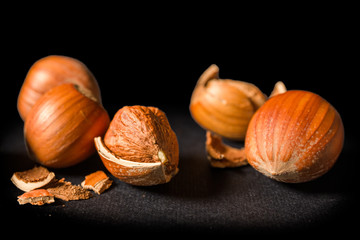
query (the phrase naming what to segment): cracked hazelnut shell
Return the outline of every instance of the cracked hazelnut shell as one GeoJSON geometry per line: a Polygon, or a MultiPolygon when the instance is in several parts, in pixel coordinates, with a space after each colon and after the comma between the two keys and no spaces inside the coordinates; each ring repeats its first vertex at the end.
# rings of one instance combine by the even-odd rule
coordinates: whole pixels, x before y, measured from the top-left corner
{"type": "Polygon", "coordinates": [[[219,68],[214,63],[201,75],[193,91],[189,108],[193,119],[203,128],[226,138],[236,140],[244,140],[249,121],[255,112],[268,98],[254,85],[246,82],[228,79],[219,79],[219,68]]]}
{"type": "Polygon", "coordinates": [[[171,128],[165,113],[155,107],[135,106],[125,106],[116,113],[105,135],[104,139],[98,137],[94,139],[98,153],[105,166],[112,175],[125,182],[134,185],[139,185],[144,186],[155,185],[169,182],[178,171],[179,153],[178,141],[175,133],[171,128]]]}
{"type": "Polygon", "coordinates": [[[247,133],[245,143],[246,156],[249,164],[265,175],[273,179],[284,182],[294,183],[310,181],[319,177],[329,171],[336,161],[342,150],[344,139],[344,127],[340,116],[336,109],[324,99],[318,95],[307,91],[289,91],[270,98],[255,114],[250,122],[247,133]]]}

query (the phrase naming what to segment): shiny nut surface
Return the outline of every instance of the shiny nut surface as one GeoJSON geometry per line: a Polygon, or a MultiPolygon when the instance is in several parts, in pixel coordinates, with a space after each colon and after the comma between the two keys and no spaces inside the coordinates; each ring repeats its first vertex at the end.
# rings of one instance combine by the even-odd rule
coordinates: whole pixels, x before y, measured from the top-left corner
{"type": "Polygon", "coordinates": [[[255,112],[267,99],[265,95],[254,85],[246,82],[227,79],[220,79],[218,75],[220,69],[215,65],[211,65],[200,77],[194,90],[191,98],[190,107],[190,112],[194,120],[205,129],[209,130],[223,137],[236,140],[244,140],[249,121],[255,112]]]}
{"type": "Polygon", "coordinates": [[[307,91],[287,91],[289,92],[272,97],[256,112],[249,125],[245,143],[246,156],[250,165],[267,176],[279,181],[294,183],[310,181],[323,175],[333,166],[342,150],[344,138],[344,130],[342,121],[340,116],[333,106],[324,99],[318,95],[307,91]]]}
{"type": "Polygon", "coordinates": [[[30,111],[25,121],[24,132],[27,147],[30,154],[36,161],[45,166],[57,168],[61,168],[74,165],[84,160],[95,152],[95,148],[93,142],[93,138],[104,134],[109,124],[110,120],[108,115],[104,108],[99,104],[81,93],[75,85],[71,84],[64,84],[53,88],[47,92],[38,100],[30,111]]]}
{"type": "Polygon", "coordinates": [[[52,55],[43,58],[35,62],[29,70],[19,94],[17,105],[20,116],[25,121],[27,114],[40,97],[55,86],[66,83],[72,83],[77,85],[84,89],[86,89],[91,92],[94,97],[101,103],[100,89],[95,78],[88,68],[83,63],[76,59],[70,57],[62,56],[52,55]]]}

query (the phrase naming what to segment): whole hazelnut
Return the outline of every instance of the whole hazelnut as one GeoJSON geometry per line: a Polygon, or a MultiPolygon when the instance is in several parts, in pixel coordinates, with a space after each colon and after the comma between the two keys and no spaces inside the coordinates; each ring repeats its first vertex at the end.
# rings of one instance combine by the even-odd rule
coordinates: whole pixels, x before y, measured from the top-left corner
{"type": "Polygon", "coordinates": [[[19,93],[17,105],[18,111],[22,119],[25,121],[28,113],[41,96],[54,87],[66,83],[72,83],[90,92],[93,97],[101,104],[100,90],[97,82],[95,78],[88,68],[80,61],[71,57],[55,55],[51,55],[40,59],[33,64],[29,70],[19,93]]]}
{"type": "Polygon", "coordinates": [[[290,183],[307,182],[319,177],[329,171],[336,161],[342,150],[344,139],[344,128],[340,115],[332,105],[324,99],[318,95],[310,92],[309,91],[291,91],[271,97],[255,114],[251,120],[248,129],[245,142],[245,150],[248,163],[256,169],[267,176],[276,180],[290,183]]]}
{"type": "Polygon", "coordinates": [[[57,168],[62,168],[74,165],[86,159],[96,151],[93,142],[94,137],[104,134],[108,127],[110,120],[106,111],[87,91],[82,92],[79,87],[69,83],[57,86],[45,93],[34,105],[29,112],[26,119],[24,127],[24,134],[28,151],[36,161],[45,166],[57,168]]]}

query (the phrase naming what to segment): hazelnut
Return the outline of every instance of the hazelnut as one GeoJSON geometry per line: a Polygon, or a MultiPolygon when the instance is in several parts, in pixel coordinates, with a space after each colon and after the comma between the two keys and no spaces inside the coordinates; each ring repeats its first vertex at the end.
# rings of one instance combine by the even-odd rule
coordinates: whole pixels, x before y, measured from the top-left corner
{"type": "Polygon", "coordinates": [[[289,91],[270,98],[255,114],[250,122],[247,133],[245,143],[245,150],[247,159],[249,164],[262,173],[269,177],[279,181],[294,183],[310,181],[323,175],[333,166],[341,152],[344,140],[344,128],[340,115],[333,106],[324,99],[318,95],[307,91],[289,91]]]}
{"type": "MultiPolygon", "coordinates": [[[[244,149],[238,149],[230,147],[222,142],[222,137],[238,141],[244,141],[249,122],[254,114],[265,102],[268,98],[254,85],[250,83],[242,81],[227,79],[219,79],[219,67],[214,64],[207,68],[199,78],[192,95],[189,109],[194,120],[202,127],[207,130],[206,137],[206,149],[211,166],[221,168],[242,166],[247,164],[245,153],[244,149]]],[[[283,82],[277,82],[275,85],[270,97],[286,92],[286,88],[283,82]]]]}
{"type": "Polygon", "coordinates": [[[98,153],[104,164],[111,174],[123,181],[135,185],[140,185],[144,186],[160,184],[169,182],[178,171],[179,153],[178,141],[176,135],[172,129],[164,112],[155,107],[135,106],[125,106],[116,113],[105,135],[104,140],[100,137],[94,139],[98,153]]]}
{"type": "Polygon", "coordinates": [[[228,79],[220,79],[218,75],[220,69],[215,65],[213,64],[201,75],[192,94],[190,105],[190,112],[194,120],[205,129],[227,138],[235,140],[244,140],[248,124],[255,111],[265,102],[267,98],[255,85],[246,82],[228,79]]]}
{"type": "Polygon", "coordinates": [[[43,58],[35,62],[30,69],[21,88],[18,98],[18,102],[17,105],[20,116],[25,121],[26,117],[30,110],[42,95],[54,87],[66,83],[72,83],[84,89],[87,89],[95,97],[100,104],[101,102],[100,89],[95,78],[88,68],[80,61],[71,57],[52,55],[43,58]]]}
{"type": "Polygon", "coordinates": [[[57,168],[62,168],[74,165],[86,159],[96,151],[93,142],[94,137],[104,134],[109,124],[110,120],[106,110],[97,102],[91,97],[86,96],[82,93],[80,88],[72,84],[64,84],[53,88],[44,94],[34,105],[27,116],[24,127],[24,132],[27,148],[29,153],[36,161],[45,166],[57,168]]]}

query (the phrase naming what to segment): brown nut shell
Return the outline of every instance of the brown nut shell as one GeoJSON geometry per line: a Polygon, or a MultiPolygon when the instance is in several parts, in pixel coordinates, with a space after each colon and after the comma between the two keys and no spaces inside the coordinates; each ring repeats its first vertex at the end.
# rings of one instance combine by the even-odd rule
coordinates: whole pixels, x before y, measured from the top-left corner
{"type": "Polygon", "coordinates": [[[248,162],[256,169],[267,176],[276,180],[291,183],[305,182],[310,181],[323,175],[333,166],[341,152],[344,140],[344,127],[340,116],[333,106],[324,99],[318,95],[307,91],[289,91],[283,94],[280,94],[269,99],[255,114],[250,122],[245,142],[245,149],[248,162]]]}
{"type": "Polygon", "coordinates": [[[32,190],[23,194],[19,196],[18,197],[18,201],[20,205],[23,205],[29,203],[32,205],[38,205],[40,206],[45,204],[49,204],[55,202],[54,197],[54,195],[50,193],[45,189],[35,189],[37,190],[32,190]]]}
{"type": "Polygon", "coordinates": [[[16,172],[12,175],[11,180],[16,187],[23,191],[27,192],[36,189],[44,187],[55,179],[55,173],[51,172],[47,169],[41,166],[35,166],[35,167],[29,170],[24,171],[20,172],[16,172]]]}
{"type": "Polygon", "coordinates": [[[74,84],[64,84],[53,88],[42,96],[35,104],[29,113],[24,125],[24,134],[28,150],[30,154],[36,161],[45,166],[57,168],[61,168],[74,165],[86,159],[96,151],[93,142],[94,137],[103,135],[109,125],[110,120],[106,111],[100,104],[88,97],[82,94],[74,84]]]}
{"type": "Polygon", "coordinates": [[[149,186],[169,182],[174,175],[178,172],[179,150],[177,138],[168,121],[164,112],[155,107],[135,106],[125,106],[116,113],[103,140],[100,138],[95,138],[95,144],[99,154],[105,166],[111,174],[125,182],[135,185],[149,186]]]}
{"type": "Polygon", "coordinates": [[[208,159],[212,167],[220,168],[233,167],[237,167],[244,166],[248,164],[246,159],[245,148],[240,148],[242,149],[232,147],[226,144],[224,144],[221,137],[208,131],[206,133],[206,150],[208,159]]]}
{"type": "Polygon", "coordinates": [[[27,114],[36,102],[41,96],[52,88],[61,84],[68,83],[72,83],[90,91],[92,95],[96,98],[99,103],[101,103],[100,89],[95,78],[88,68],[80,61],[71,57],[52,55],[43,58],[35,62],[30,69],[26,77],[19,94],[17,104],[19,113],[22,119],[25,121],[27,114]]]}
{"type": "Polygon", "coordinates": [[[266,101],[267,97],[254,85],[246,82],[228,79],[220,79],[218,75],[220,69],[215,65],[213,64],[201,75],[192,94],[190,105],[190,112],[194,120],[205,129],[227,138],[235,140],[244,140],[249,121],[257,109],[266,101]]]}

